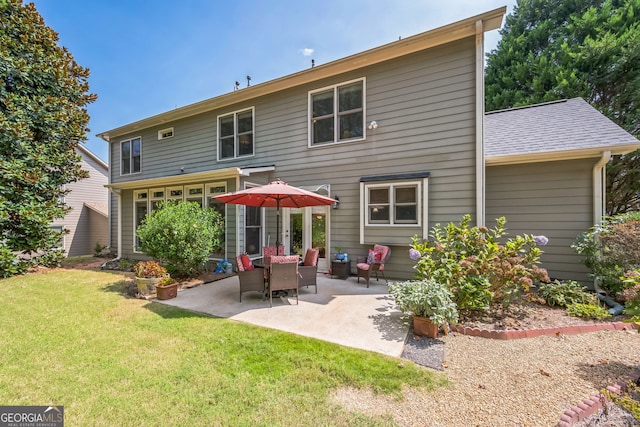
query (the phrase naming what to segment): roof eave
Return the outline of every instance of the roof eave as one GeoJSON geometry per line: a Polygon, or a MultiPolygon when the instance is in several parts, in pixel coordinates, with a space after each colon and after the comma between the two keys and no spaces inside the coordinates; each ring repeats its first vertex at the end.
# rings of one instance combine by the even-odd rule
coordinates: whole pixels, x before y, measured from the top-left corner
{"type": "Polygon", "coordinates": [[[599,158],[604,151],[610,151],[612,155],[621,155],[630,153],[640,148],[640,143],[634,144],[592,148],[587,149],[569,150],[550,152],[532,153],[509,155],[486,156],[485,163],[488,166],[494,166],[518,164],[570,160],[589,158],[599,158]]]}
{"type": "Polygon", "coordinates": [[[371,65],[476,35],[476,21],[482,21],[484,31],[490,31],[500,28],[507,7],[503,7],[403,39],[337,60],[247,88],[221,95],[150,117],[104,132],[96,135],[108,142],[112,138],[199,114],[273,93],[371,65]]]}

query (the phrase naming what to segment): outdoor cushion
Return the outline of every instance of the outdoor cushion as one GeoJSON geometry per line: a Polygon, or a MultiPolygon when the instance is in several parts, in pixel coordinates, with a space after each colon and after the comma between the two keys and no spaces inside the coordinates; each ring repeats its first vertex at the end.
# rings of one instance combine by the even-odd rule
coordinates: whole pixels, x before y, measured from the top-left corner
{"type": "Polygon", "coordinates": [[[254,267],[250,259],[247,254],[243,254],[241,257],[242,264],[244,268],[244,270],[249,271],[253,270],[255,268],[254,267]]]}
{"type": "Polygon", "coordinates": [[[358,263],[357,266],[358,269],[364,270],[368,270],[370,266],[369,264],[365,263],[358,263]]]}
{"type": "Polygon", "coordinates": [[[382,258],[382,253],[378,251],[370,250],[369,251],[367,259],[367,264],[371,264],[374,262],[380,262],[382,258]]]}

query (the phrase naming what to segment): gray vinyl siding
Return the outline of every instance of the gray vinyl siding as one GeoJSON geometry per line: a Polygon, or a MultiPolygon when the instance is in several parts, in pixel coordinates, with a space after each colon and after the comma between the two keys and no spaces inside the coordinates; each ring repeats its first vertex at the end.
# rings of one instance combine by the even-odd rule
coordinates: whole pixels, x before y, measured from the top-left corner
{"type": "Polygon", "coordinates": [[[487,167],[486,210],[487,226],[495,226],[495,219],[504,216],[507,221],[506,225],[510,237],[520,234],[546,235],[549,239],[549,244],[541,248],[544,252],[541,259],[541,266],[547,269],[552,278],[578,280],[584,282],[588,281],[588,270],[580,262],[581,257],[574,252],[570,246],[580,234],[588,230],[593,224],[593,197],[592,170],[598,159],[576,160],[487,167]]]}
{"type": "Polygon", "coordinates": [[[65,202],[71,209],[64,218],[54,221],[51,225],[62,226],[69,231],[64,240],[65,252],[67,256],[76,256],[93,254],[96,243],[107,246],[108,240],[108,218],[93,211],[84,205],[85,202],[101,203],[106,206],[108,198],[108,192],[105,186],[108,180],[107,171],[102,164],[78,150],[82,158],[82,169],[89,173],[89,177],[67,185],[66,188],[71,191],[65,196],[65,202]]]}
{"type": "MultiPolygon", "coordinates": [[[[329,212],[331,257],[336,245],[343,246],[354,260],[359,255],[365,256],[374,243],[392,245],[393,254],[385,270],[390,277],[411,277],[413,273],[407,251],[416,228],[372,228],[365,230],[365,245],[360,244],[360,178],[364,176],[430,172],[427,208],[430,229],[435,223],[457,220],[465,213],[476,214],[475,47],[473,37],[460,41],[284,91],[247,102],[163,125],[174,127],[174,138],[157,141],[158,128],[144,129],[137,133],[114,138],[111,144],[112,183],[177,175],[182,167],[189,173],[236,167],[276,166],[265,181],[280,178],[295,186],[330,184],[332,196],[340,196],[340,208],[329,212]],[[359,78],[366,78],[366,107],[365,124],[375,119],[380,127],[366,131],[366,139],[358,141],[308,148],[308,92],[359,78]],[[251,107],[255,108],[255,156],[217,162],[217,116],[251,107]],[[142,172],[120,177],[120,140],[142,136],[142,172]]],[[[123,191],[123,256],[129,254],[132,247],[132,191],[123,191]]],[[[275,244],[275,211],[266,208],[265,212],[268,229],[275,244]]]]}

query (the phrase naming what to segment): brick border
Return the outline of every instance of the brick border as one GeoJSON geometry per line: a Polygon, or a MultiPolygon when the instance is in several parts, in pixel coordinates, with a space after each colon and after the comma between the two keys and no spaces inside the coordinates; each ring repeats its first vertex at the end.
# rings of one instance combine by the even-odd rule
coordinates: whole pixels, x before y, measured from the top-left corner
{"type": "Polygon", "coordinates": [[[628,330],[637,329],[638,325],[634,323],[616,322],[611,323],[603,323],[583,325],[578,325],[544,328],[540,328],[517,330],[491,330],[476,328],[454,325],[450,325],[450,331],[465,335],[475,336],[492,339],[506,340],[528,338],[533,338],[539,336],[555,336],[560,334],[571,335],[607,330],[628,330]]]}
{"type": "MultiPolygon", "coordinates": [[[[609,400],[600,392],[589,398],[582,401],[568,409],[562,414],[557,425],[559,427],[570,427],[597,412],[603,408],[603,401],[605,402],[609,400]]],[[[617,382],[613,385],[606,387],[606,390],[612,393],[619,394],[623,391],[626,391],[626,383],[630,380],[636,382],[640,377],[640,371],[638,371],[632,375],[632,376],[617,382]]]]}

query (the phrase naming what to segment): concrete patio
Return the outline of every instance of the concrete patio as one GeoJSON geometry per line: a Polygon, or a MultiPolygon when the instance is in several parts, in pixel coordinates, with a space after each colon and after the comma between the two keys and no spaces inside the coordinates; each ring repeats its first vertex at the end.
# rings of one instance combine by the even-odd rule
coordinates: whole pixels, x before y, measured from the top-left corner
{"type": "Polygon", "coordinates": [[[325,274],[318,274],[318,294],[313,287],[300,289],[298,306],[294,297],[285,297],[274,299],[272,308],[268,307],[270,301],[257,292],[244,293],[239,303],[239,277],[235,276],[180,291],[176,298],[157,302],[247,323],[280,330],[360,349],[368,350],[396,357],[401,357],[409,328],[407,322],[403,322],[402,314],[395,306],[393,298],[388,294],[388,287],[382,278],[379,282],[372,279],[369,289],[363,281],[358,284],[355,276],[347,279],[333,279],[325,274]]]}

